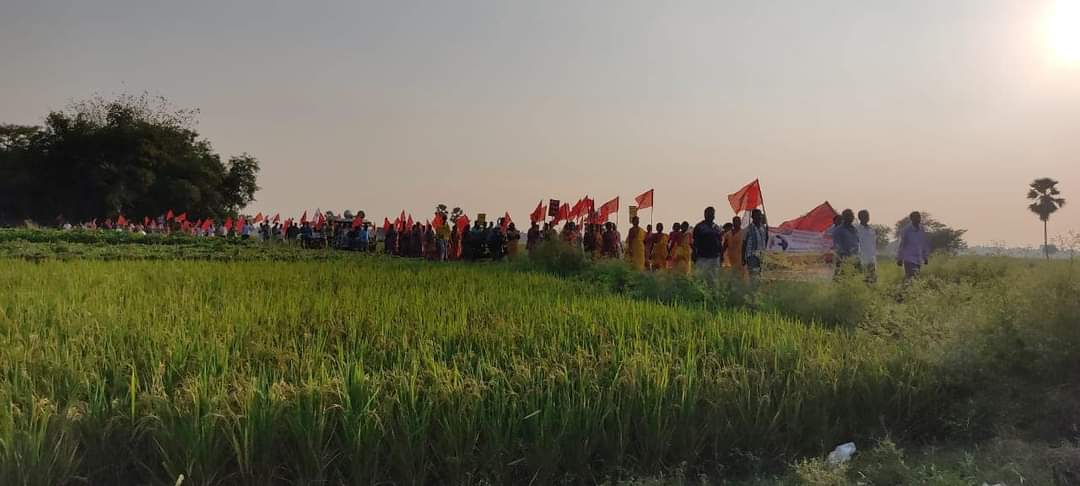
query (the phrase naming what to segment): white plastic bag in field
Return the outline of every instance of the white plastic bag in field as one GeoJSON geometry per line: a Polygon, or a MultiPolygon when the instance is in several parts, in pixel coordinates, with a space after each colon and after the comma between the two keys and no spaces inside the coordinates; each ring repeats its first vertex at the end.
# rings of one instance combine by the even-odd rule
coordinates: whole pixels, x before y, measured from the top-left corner
{"type": "Polygon", "coordinates": [[[848,442],[837,446],[832,452],[830,452],[827,458],[827,463],[834,466],[846,463],[852,458],[856,451],[856,446],[854,442],[848,442]]]}

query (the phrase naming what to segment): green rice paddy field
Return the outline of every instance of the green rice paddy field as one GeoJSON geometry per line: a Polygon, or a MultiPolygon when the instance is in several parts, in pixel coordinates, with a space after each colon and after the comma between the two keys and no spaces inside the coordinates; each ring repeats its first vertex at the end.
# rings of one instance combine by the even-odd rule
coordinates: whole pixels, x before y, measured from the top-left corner
{"type": "MultiPolygon", "coordinates": [[[[0,252],[0,413],[0,484],[239,484],[501,484],[594,483],[665,474],[675,469],[721,481],[785,467],[803,457],[820,457],[838,443],[855,439],[864,445],[889,434],[916,441],[946,437],[976,440],[956,419],[989,422],[997,415],[967,404],[994,369],[967,371],[959,365],[982,355],[948,352],[945,346],[1001,316],[986,303],[1025,296],[1022,286],[1000,284],[1006,274],[1036,271],[1010,263],[1000,267],[963,263],[916,287],[902,304],[889,290],[869,291],[860,283],[794,283],[750,294],[745,304],[719,307],[689,299],[681,303],[617,289],[594,278],[560,277],[510,264],[441,264],[319,251],[310,259],[290,248],[285,259],[247,258],[259,248],[246,248],[228,258],[139,258],[140,246],[107,246],[102,259],[84,247],[72,258],[70,246],[8,241],[0,252]],[[825,313],[784,304],[799,295],[822,302],[819,309],[852,309],[856,324],[842,325],[825,313]],[[963,280],[972,267],[997,284],[989,289],[963,280]],[[958,308],[946,316],[933,309],[958,308]],[[933,325],[912,326],[921,317],[933,325]]],[[[1080,272],[1069,267],[1045,286],[1066,285],[1054,305],[1068,306],[1080,272]]],[[[1067,308],[1058,310],[1065,329],[1077,319],[1067,308]]]]}

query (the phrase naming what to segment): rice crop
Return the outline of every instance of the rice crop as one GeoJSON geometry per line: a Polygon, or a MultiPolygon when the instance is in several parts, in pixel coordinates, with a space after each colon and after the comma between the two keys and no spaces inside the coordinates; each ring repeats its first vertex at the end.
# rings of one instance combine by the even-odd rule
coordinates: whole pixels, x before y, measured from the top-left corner
{"type": "Polygon", "coordinates": [[[175,484],[182,475],[184,484],[433,484],[593,482],[680,467],[711,474],[724,474],[831,448],[835,443],[882,429],[916,431],[934,428],[941,392],[932,372],[904,346],[885,346],[864,334],[826,328],[771,313],[665,305],[611,293],[582,282],[492,265],[435,264],[352,255],[319,261],[196,261],[4,260],[0,273],[0,422],[0,484],[175,484]]]}

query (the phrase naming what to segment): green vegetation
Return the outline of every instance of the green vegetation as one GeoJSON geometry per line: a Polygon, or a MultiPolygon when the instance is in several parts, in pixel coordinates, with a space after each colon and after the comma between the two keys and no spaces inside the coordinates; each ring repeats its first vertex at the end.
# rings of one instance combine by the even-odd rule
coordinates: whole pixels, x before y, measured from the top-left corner
{"type": "Polygon", "coordinates": [[[29,220],[48,225],[60,220],[83,222],[98,218],[115,218],[122,213],[130,218],[155,217],[171,209],[190,213],[191,219],[232,215],[255,199],[259,166],[256,158],[246,154],[229,157],[225,162],[194,129],[197,111],[176,109],[162,97],[121,95],[113,99],[94,98],[71,105],[67,110],[48,113],[42,126],[0,125],[0,224],[13,225],[29,220]]]}
{"type": "Polygon", "coordinates": [[[854,275],[840,282],[771,281],[754,288],[730,279],[710,286],[685,278],[639,274],[616,262],[593,264],[565,253],[512,264],[442,264],[215,239],[109,244],[0,238],[0,255],[8,256],[0,273],[0,364],[0,438],[0,484],[174,484],[182,474],[185,484],[355,483],[442,484],[636,481],[633,477],[658,477],[645,483],[741,480],[754,484],[975,484],[1024,478],[1042,485],[1076,454],[1074,432],[1080,328],[1080,268],[1064,262],[963,257],[934,260],[921,281],[903,288],[896,267],[881,266],[882,283],[870,289],[854,275]],[[855,440],[864,452],[844,468],[829,467],[820,460],[837,442],[855,440]],[[948,453],[927,444],[948,444],[948,453]]]}

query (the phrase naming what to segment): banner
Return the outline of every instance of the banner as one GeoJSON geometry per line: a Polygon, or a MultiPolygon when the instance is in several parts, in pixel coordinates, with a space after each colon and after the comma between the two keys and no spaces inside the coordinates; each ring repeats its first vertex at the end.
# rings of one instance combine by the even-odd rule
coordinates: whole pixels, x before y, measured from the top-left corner
{"type": "Polygon", "coordinates": [[[478,213],[477,216],[477,221],[482,227],[486,227],[486,213],[478,213]]]}
{"type": "Polygon", "coordinates": [[[637,217],[638,215],[638,211],[639,207],[637,206],[632,205],[628,207],[629,211],[629,217],[632,221],[632,219],[637,217]]]}
{"type": "Polygon", "coordinates": [[[550,199],[548,207],[548,217],[557,217],[560,207],[560,201],[557,199],[550,199]]]}
{"type": "Polygon", "coordinates": [[[823,232],[777,228],[770,228],[770,234],[767,249],[771,251],[794,253],[824,253],[830,251],[832,244],[832,239],[823,232]]]}

